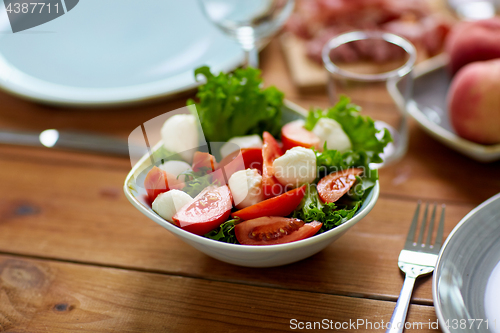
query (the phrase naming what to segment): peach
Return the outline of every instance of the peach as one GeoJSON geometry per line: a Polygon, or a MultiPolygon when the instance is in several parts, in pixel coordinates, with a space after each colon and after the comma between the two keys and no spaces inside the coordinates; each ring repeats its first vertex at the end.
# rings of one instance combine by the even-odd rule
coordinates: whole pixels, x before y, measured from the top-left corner
{"type": "Polygon", "coordinates": [[[458,71],[451,84],[448,94],[448,106],[451,123],[458,135],[468,140],[483,144],[491,144],[500,143],[500,59],[470,63],[458,71]]]}
{"type": "Polygon", "coordinates": [[[462,67],[469,63],[476,61],[483,61],[496,58],[500,58],[500,17],[493,18],[477,21],[459,23],[453,28],[446,41],[445,49],[450,57],[450,70],[453,75],[462,67]]]}

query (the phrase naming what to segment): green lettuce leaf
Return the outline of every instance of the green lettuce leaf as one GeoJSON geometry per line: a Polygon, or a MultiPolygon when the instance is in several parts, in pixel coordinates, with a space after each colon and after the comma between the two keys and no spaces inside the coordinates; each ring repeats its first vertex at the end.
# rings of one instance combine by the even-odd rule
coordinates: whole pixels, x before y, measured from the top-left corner
{"type": "Polygon", "coordinates": [[[385,129],[381,131],[376,128],[374,120],[369,117],[360,115],[360,107],[354,104],[350,103],[350,99],[345,96],[341,96],[339,101],[336,105],[329,109],[324,111],[320,109],[314,109],[310,111],[306,120],[305,128],[309,130],[313,129],[320,118],[327,117],[333,119],[339,123],[352,142],[352,152],[355,153],[348,156],[352,159],[357,159],[362,158],[367,160],[367,163],[378,163],[382,162],[380,155],[388,143],[393,141],[389,131],[385,129]],[[365,156],[353,156],[356,154],[365,156]]]}
{"type": "Polygon", "coordinates": [[[324,223],[318,233],[321,233],[332,229],[346,222],[351,219],[359,208],[363,200],[342,200],[341,202],[331,203],[323,203],[320,198],[314,184],[310,184],[300,205],[293,213],[293,217],[303,220],[306,222],[318,221],[324,223]]]}
{"type": "MultiPolygon", "coordinates": [[[[209,67],[205,66],[195,70],[195,77],[201,75],[205,77],[207,82],[199,87],[196,97],[200,100],[196,106],[206,139],[210,142],[225,142],[233,137],[254,134],[262,135],[263,131],[267,131],[276,136],[280,134],[281,111],[284,94],[273,86],[263,89],[260,74],[260,70],[253,68],[238,69],[229,74],[220,73],[217,77],[211,73],[209,67]]],[[[186,104],[191,105],[196,103],[191,99],[186,104]]]]}
{"type": "Polygon", "coordinates": [[[234,220],[229,220],[223,223],[217,228],[204,235],[206,237],[215,240],[223,242],[235,244],[240,244],[236,238],[234,230],[235,224],[239,222],[239,219],[232,219],[234,220]]]}

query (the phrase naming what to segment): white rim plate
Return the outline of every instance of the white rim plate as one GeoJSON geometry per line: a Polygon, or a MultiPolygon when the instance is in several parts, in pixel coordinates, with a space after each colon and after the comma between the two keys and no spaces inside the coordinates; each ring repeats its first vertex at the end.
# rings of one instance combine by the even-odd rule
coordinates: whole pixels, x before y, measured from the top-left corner
{"type": "Polygon", "coordinates": [[[229,72],[243,63],[244,56],[240,46],[222,33],[204,17],[195,0],[158,2],[149,0],[138,3],[132,0],[82,0],[75,8],[58,18],[42,25],[22,32],[12,33],[3,2],[0,0],[0,88],[18,96],[50,104],[78,106],[102,106],[140,102],[170,96],[195,88],[199,84],[195,81],[193,69],[208,64],[214,72],[229,72]]]}

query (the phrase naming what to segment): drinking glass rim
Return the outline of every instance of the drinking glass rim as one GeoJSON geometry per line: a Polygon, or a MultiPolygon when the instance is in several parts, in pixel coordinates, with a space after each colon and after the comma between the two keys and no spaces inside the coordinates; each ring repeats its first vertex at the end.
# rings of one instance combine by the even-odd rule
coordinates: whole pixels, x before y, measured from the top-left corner
{"type": "Polygon", "coordinates": [[[322,57],[323,63],[328,72],[341,75],[349,79],[371,82],[382,81],[392,78],[401,78],[411,72],[416,60],[416,50],[412,43],[406,39],[397,35],[391,33],[375,31],[354,31],[345,33],[332,38],[324,45],[322,52],[322,57]],[[344,70],[335,65],[330,58],[330,51],[335,48],[348,43],[360,40],[366,40],[368,39],[380,39],[393,44],[402,48],[409,56],[408,60],[401,66],[393,70],[376,74],[360,74],[344,70]]]}

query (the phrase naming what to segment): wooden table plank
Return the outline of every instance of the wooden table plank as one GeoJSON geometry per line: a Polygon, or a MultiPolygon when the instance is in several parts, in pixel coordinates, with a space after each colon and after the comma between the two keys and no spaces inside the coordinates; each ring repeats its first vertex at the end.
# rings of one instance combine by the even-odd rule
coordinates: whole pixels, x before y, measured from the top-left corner
{"type": "MultiPolygon", "coordinates": [[[[402,247],[417,201],[383,196],[369,215],[344,236],[315,257],[297,264],[271,269],[258,269],[244,268],[218,262],[191,248],[135,210],[122,194],[121,185],[126,172],[112,170],[63,165],[42,164],[36,165],[26,162],[0,160],[0,184],[9,189],[0,200],[0,251],[75,261],[89,262],[118,267],[131,267],[138,269],[258,285],[270,285],[282,288],[302,289],[344,295],[351,295],[395,300],[403,281],[397,265],[397,258],[402,247]],[[14,171],[19,177],[10,176],[14,171]]],[[[448,204],[445,232],[449,233],[454,226],[474,205],[448,204]]],[[[416,291],[414,301],[426,304],[432,304],[430,280],[426,280],[416,291]]]]}
{"type": "MultiPolygon", "coordinates": [[[[368,323],[375,326],[389,320],[395,303],[298,291],[267,288],[181,277],[40,260],[29,260],[8,256],[0,256],[0,330],[12,332],[146,332],[275,332],[288,331],[299,322],[322,322],[325,318],[329,325],[361,321],[358,329],[341,329],[342,332],[361,331],[373,332],[368,323]]],[[[422,329],[407,330],[406,332],[439,332],[428,328],[429,322],[436,322],[436,317],[432,306],[411,305],[407,323],[420,323],[422,329]]]]}
{"type": "Polygon", "coordinates": [[[48,165],[56,165],[61,166],[68,165],[77,166],[94,169],[97,168],[121,171],[127,173],[130,171],[131,163],[128,158],[119,156],[109,156],[100,154],[86,153],[64,150],[40,148],[36,147],[19,146],[11,145],[0,145],[0,160],[27,162],[32,162],[37,165],[43,164],[48,165]]]}
{"type": "Polygon", "coordinates": [[[411,133],[409,151],[399,163],[380,170],[380,182],[383,195],[402,196],[410,198],[443,202],[454,202],[458,204],[471,204],[476,206],[496,194],[500,192],[500,161],[487,164],[474,161],[452,150],[431,138],[420,129],[415,128],[411,133]]]}

